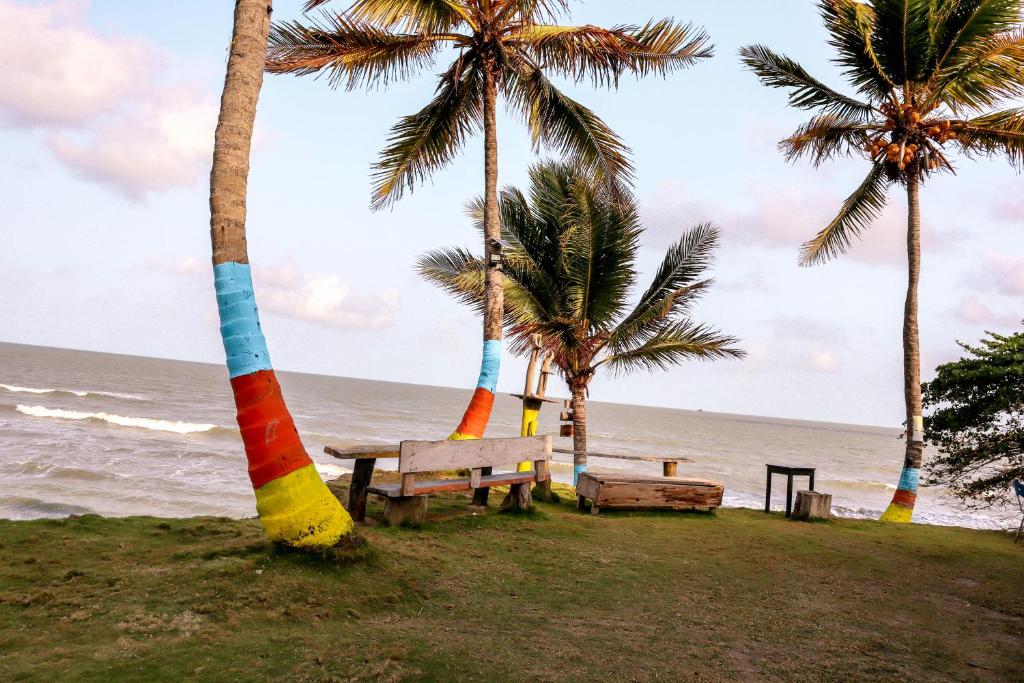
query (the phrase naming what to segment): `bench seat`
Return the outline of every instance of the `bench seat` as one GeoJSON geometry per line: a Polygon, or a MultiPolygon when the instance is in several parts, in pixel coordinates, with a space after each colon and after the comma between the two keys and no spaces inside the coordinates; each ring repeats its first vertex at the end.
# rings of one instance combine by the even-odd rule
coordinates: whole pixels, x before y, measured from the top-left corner
{"type": "MultiPolygon", "coordinates": [[[[415,482],[414,495],[427,495],[432,493],[466,491],[473,490],[470,479],[461,479],[425,480],[415,482]]],[[[536,481],[536,473],[533,471],[503,473],[480,476],[481,488],[532,483],[536,481]]],[[[398,498],[403,497],[400,484],[375,484],[368,487],[367,492],[390,498],[398,498]]]]}

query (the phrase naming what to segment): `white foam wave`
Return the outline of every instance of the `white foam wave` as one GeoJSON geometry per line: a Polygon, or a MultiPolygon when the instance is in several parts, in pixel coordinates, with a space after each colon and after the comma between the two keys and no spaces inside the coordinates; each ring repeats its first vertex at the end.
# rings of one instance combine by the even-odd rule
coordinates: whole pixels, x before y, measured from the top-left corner
{"type": "Polygon", "coordinates": [[[41,388],[25,387],[0,383],[0,388],[13,393],[46,394],[70,394],[78,397],[95,396],[102,396],[106,397],[140,401],[147,400],[146,397],[132,394],[94,390],[78,390],[51,388],[41,388]]]}
{"type": "Polygon", "coordinates": [[[192,423],[151,418],[114,415],[101,412],[85,412],[48,408],[44,406],[31,406],[18,404],[15,409],[19,412],[34,417],[78,420],[95,419],[119,426],[136,427],[156,431],[161,431],[182,434],[207,432],[216,428],[216,424],[192,423]]]}

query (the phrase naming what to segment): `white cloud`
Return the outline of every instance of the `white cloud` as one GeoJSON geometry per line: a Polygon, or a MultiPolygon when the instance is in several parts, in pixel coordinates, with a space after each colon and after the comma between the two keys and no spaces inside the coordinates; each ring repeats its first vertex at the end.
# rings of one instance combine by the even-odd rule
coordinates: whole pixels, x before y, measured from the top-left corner
{"type": "Polygon", "coordinates": [[[30,5],[0,0],[0,99],[0,109],[7,121],[16,125],[72,124],[85,122],[97,115],[115,108],[123,97],[133,92],[153,67],[153,49],[140,41],[125,37],[101,35],[84,25],[87,2],[64,0],[30,5]]]}
{"type": "Polygon", "coordinates": [[[397,289],[387,288],[374,295],[356,294],[351,291],[351,287],[335,274],[305,273],[292,264],[272,268],[253,267],[253,275],[261,309],[283,316],[331,327],[347,329],[378,330],[391,326],[399,307],[399,293],[397,289]]]}
{"type": "Polygon", "coordinates": [[[983,255],[982,263],[974,278],[975,282],[982,284],[1006,296],[1015,297],[1024,297],[1024,256],[1013,256],[987,250],[983,255]]]}
{"type": "Polygon", "coordinates": [[[166,79],[167,58],[159,47],[140,38],[99,33],[87,25],[87,1],[55,0],[32,5],[0,0],[0,109],[0,124],[43,129],[45,144],[59,161],[82,179],[111,187],[129,198],[140,199],[148,193],[193,186],[210,163],[217,108],[215,98],[188,85],[168,85],[166,79]]]}
{"type": "Polygon", "coordinates": [[[975,295],[971,294],[962,298],[954,311],[956,318],[963,322],[973,325],[997,328],[1017,328],[1021,323],[1021,313],[1019,308],[1011,312],[993,310],[990,306],[975,295]]]}
{"type": "MultiPolygon", "coordinates": [[[[750,208],[740,209],[734,206],[724,206],[697,198],[682,184],[672,182],[663,184],[644,210],[644,219],[650,238],[654,244],[666,244],[677,239],[685,229],[698,222],[711,221],[722,227],[725,246],[745,248],[754,247],[790,250],[796,263],[801,245],[812,237],[834,217],[844,199],[839,196],[820,196],[804,187],[756,187],[748,189],[745,196],[750,208]]],[[[893,200],[876,221],[853,242],[849,251],[843,258],[870,264],[898,265],[906,262],[906,226],[905,205],[893,200]]],[[[922,229],[922,249],[927,252],[939,252],[947,250],[963,236],[958,230],[940,230],[928,224],[922,229]]]]}

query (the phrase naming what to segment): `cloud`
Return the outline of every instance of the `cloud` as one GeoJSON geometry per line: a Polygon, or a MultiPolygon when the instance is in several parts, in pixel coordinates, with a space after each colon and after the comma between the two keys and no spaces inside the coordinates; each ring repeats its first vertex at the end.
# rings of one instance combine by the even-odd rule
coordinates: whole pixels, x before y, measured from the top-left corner
{"type": "Polygon", "coordinates": [[[153,49],[140,40],[99,34],[84,25],[87,3],[62,0],[34,5],[19,4],[8,0],[0,0],[0,94],[0,111],[8,123],[21,126],[81,123],[113,109],[143,81],[154,67],[153,49]]]}
{"type": "Polygon", "coordinates": [[[1018,308],[1012,313],[995,311],[977,296],[972,294],[962,298],[954,311],[955,318],[968,324],[990,328],[1017,328],[1021,323],[1021,314],[1018,308]]]}
{"type": "Polygon", "coordinates": [[[56,0],[30,5],[0,0],[0,108],[0,124],[41,129],[46,148],[79,178],[109,187],[129,198],[139,200],[149,193],[192,186],[209,166],[217,108],[215,98],[192,85],[168,83],[166,74],[170,60],[161,48],[140,38],[99,33],[87,25],[88,1],[56,0]]]}
{"type": "Polygon", "coordinates": [[[1013,297],[1024,297],[1024,256],[1013,256],[1002,254],[992,251],[987,251],[983,254],[981,266],[972,279],[975,283],[980,284],[1003,295],[1013,297]]]}
{"type": "Polygon", "coordinates": [[[375,295],[353,294],[349,285],[333,274],[307,274],[291,264],[273,268],[254,267],[253,276],[259,295],[259,302],[262,309],[282,316],[327,326],[345,329],[378,330],[391,326],[399,307],[399,293],[397,289],[387,288],[375,295]]]}
{"type": "Polygon", "coordinates": [[[45,142],[54,155],[82,179],[106,185],[132,199],[141,199],[148,192],[156,192],[194,185],[210,159],[217,111],[212,102],[198,99],[189,104],[179,103],[166,107],[150,103],[141,104],[132,111],[119,114],[82,135],[52,134],[45,142]]]}
{"type": "MultiPolygon", "coordinates": [[[[822,196],[804,188],[757,186],[742,193],[749,208],[740,208],[698,198],[681,183],[664,183],[645,207],[644,218],[649,237],[655,244],[664,245],[677,239],[683,230],[698,222],[711,221],[723,227],[723,240],[727,246],[746,248],[753,247],[790,250],[795,263],[801,245],[813,236],[833,218],[844,198],[838,196],[822,196]]],[[[863,231],[844,258],[875,265],[901,265],[906,261],[906,226],[905,207],[899,201],[891,203],[869,229],[863,231]]],[[[927,252],[941,252],[949,249],[964,236],[959,230],[941,230],[927,224],[922,231],[922,249],[927,252]]]]}

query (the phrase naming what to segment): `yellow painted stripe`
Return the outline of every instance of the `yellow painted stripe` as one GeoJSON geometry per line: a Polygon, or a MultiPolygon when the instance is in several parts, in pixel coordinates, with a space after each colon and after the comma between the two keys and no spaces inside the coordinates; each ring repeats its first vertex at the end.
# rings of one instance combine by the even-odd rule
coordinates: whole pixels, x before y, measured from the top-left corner
{"type": "Polygon", "coordinates": [[[311,464],[273,480],[256,489],[257,509],[261,521],[269,536],[274,540],[295,547],[330,547],[353,530],[353,522],[349,514],[322,481],[314,466],[311,464]]]}
{"type": "Polygon", "coordinates": [[[448,440],[476,440],[480,438],[480,437],[470,434],[463,434],[459,432],[453,432],[448,438],[448,440]]]}
{"type": "Polygon", "coordinates": [[[912,521],[913,509],[895,503],[891,503],[880,518],[880,521],[896,523],[909,523],[912,521]]]}
{"type": "MultiPolygon", "coordinates": [[[[521,436],[526,437],[535,436],[539,417],[539,409],[531,409],[523,407],[522,413],[521,436]]],[[[529,461],[524,461],[517,464],[517,472],[528,472],[533,470],[533,463],[529,461]]]]}

